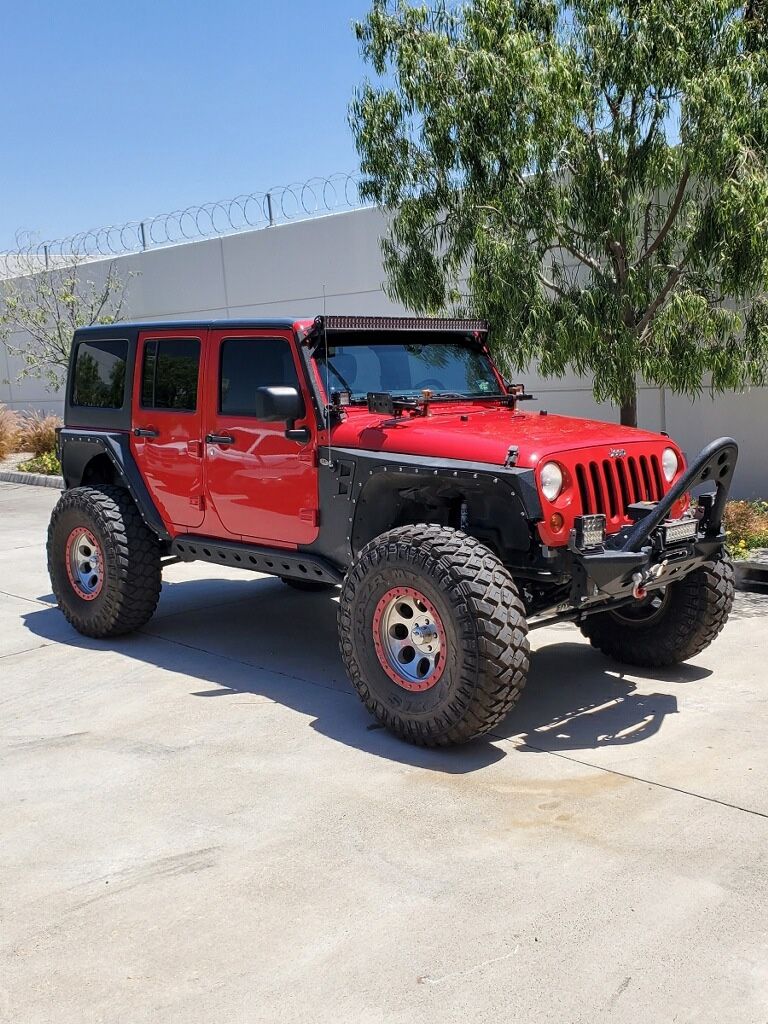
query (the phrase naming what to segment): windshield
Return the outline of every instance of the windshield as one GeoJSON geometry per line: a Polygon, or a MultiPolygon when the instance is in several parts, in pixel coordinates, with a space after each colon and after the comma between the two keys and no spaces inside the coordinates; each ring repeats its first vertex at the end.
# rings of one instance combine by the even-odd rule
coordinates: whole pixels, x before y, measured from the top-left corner
{"type": "Polygon", "coordinates": [[[479,397],[500,396],[502,392],[489,360],[482,351],[459,343],[445,342],[436,343],[415,342],[378,344],[335,344],[329,347],[327,370],[324,351],[320,348],[315,355],[324,385],[327,371],[329,391],[350,391],[353,401],[364,401],[369,392],[388,392],[395,396],[418,397],[423,389],[430,389],[436,397],[479,397]]]}

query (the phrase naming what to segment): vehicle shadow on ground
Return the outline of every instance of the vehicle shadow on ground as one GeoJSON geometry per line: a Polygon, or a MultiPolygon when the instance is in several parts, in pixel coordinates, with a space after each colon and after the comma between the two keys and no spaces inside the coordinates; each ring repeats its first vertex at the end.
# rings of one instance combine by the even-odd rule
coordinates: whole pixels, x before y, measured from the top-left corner
{"type": "Polygon", "coordinates": [[[140,634],[106,641],[89,640],[74,631],[62,642],[60,612],[55,608],[41,608],[24,615],[27,628],[37,636],[74,646],[115,651],[154,667],[182,674],[194,683],[190,696],[207,699],[250,694],[287,706],[310,718],[312,728],[337,741],[387,759],[454,775],[471,772],[502,759],[509,750],[493,744],[493,738],[511,738],[521,751],[576,751],[639,742],[657,733],[667,715],[678,712],[674,692],[636,693],[636,679],[651,679],[679,685],[700,680],[711,674],[707,669],[685,665],[669,670],[632,669],[628,679],[624,669],[583,643],[572,643],[570,630],[562,630],[562,642],[544,646],[533,654],[528,683],[520,703],[490,738],[448,750],[424,750],[398,740],[372,720],[347,681],[338,651],[336,637],[337,602],[333,595],[294,592],[275,579],[239,581],[217,579],[165,583],[158,614],[140,634]]]}
{"type": "Polygon", "coordinates": [[[657,733],[668,715],[678,713],[677,696],[671,692],[638,692],[638,680],[679,685],[701,681],[712,674],[711,670],[693,665],[680,665],[670,669],[646,669],[621,665],[585,644],[570,642],[564,630],[563,641],[533,651],[528,685],[519,705],[495,731],[497,735],[525,745],[518,749],[536,752],[587,751],[609,746],[624,746],[645,740],[657,733]]]}

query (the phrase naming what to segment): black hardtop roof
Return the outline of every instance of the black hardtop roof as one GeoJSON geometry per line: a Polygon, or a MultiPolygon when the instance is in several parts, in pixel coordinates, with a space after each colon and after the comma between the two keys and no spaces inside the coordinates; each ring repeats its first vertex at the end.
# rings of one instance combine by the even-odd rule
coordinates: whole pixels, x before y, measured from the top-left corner
{"type": "Polygon", "coordinates": [[[295,323],[302,318],[235,318],[231,319],[195,319],[172,321],[122,321],[106,325],[96,325],[77,328],[76,335],[116,333],[138,330],[144,331],[154,329],[188,330],[195,328],[217,329],[240,328],[292,329],[295,323]]]}

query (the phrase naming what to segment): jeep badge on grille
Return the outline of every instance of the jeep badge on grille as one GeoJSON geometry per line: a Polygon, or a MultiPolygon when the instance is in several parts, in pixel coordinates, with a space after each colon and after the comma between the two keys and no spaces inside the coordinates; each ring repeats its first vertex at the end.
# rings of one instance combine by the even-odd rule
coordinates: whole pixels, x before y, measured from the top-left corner
{"type": "Polygon", "coordinates": [[[620,458],[626,456],[626,450],[622,448],[612,448],[609,452],[609,457],[614,458],[620,458]]]}

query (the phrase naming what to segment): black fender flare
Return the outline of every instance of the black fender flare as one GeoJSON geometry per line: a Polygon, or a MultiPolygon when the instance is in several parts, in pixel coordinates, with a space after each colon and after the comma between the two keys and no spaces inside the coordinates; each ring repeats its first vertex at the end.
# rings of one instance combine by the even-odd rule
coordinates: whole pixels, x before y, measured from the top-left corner
{"type": "Polygon", "coordinates": [[[448,459],[334,447],[327,458],[327,449],[320,449],[321,536],[311,548],[319,550],[336,563],[347,565],[366,542],[391,525],[387,495],[409,489],[468,495],[471,512],[473,494],[488,518],[487,526],[501,533],[504,548],[511,551],[530,550],[531,526],[542,518],[542,511],[533,470],[448,459]]]}
{"type": "Polygon", "coordinates": [[[131,452],[129,435],[124,432],[90,431],[64,427],[59,433],[59,453],[66,490],[81,486],[86,467],[94,457],[104,454],[110,461],[121,484],[128,490],[145,524],[161,541],[169,542],[171,537],[153,500],[131,452]]]}

